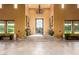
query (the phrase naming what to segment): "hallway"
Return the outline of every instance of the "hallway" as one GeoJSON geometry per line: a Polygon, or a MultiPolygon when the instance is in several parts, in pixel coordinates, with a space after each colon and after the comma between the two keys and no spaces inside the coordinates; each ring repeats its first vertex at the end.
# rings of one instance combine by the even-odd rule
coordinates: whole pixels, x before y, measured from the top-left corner
{"type": "Polygon", "coordinates": [[[57,39],[53,37],[49,37],[45,36],[47,37],[37,36],[38,37],[34,36],[30,36],[32,37],[27,37],[27,39],[23,41],[24,40],[20,41],[0,41],[0,54],[3,55],[61,55],[68,54],[66,55],[73,54],[79,54],[79,42],[77,41],[68,41],[62,40],[64,41],[55,40],[57,39]]]}

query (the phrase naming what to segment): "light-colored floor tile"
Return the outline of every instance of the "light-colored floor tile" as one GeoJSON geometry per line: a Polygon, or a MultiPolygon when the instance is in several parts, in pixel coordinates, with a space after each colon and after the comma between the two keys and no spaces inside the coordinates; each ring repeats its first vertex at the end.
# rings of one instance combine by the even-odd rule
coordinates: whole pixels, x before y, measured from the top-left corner
{"type": "Polygon", "coordinates": [[[33,36],[32,37],[28,37],[23,41],[0,41],[0,54],[3,55],[3,54],[6,55],[66,55],[75,54],[79,54],[79,41],[71,41],[59,40],[61,41],[57,40],[57,38],[47,36],[45,37],[40,36],[42,37],[36,36],[37,37],[33,36]]]}

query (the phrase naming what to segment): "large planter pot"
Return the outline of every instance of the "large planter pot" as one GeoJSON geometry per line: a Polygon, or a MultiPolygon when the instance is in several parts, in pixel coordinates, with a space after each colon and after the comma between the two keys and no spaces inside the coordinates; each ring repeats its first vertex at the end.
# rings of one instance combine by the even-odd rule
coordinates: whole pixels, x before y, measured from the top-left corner
{"type": "Polygon", "coordinates": [[[51,28],[48,32],[49,35],[52,36],[54,35],[54,32],[51,28]]]}
{"type": "Polygon", "coordinates": [[[32,35],[31,34],[31,33],[30,29],[27,28],[25,31],[26,31],[26,36],[32,35]]]}
{"type": "Polygon", "coordinates": [[[14,36],[15,35],[10,35],[10,40],[13,40],[14,36]]]}
{"type": "Polygon", "coordinates": [[[68,37],[72,34],[65,34],[65,39],[68,40],[68,37]]]}

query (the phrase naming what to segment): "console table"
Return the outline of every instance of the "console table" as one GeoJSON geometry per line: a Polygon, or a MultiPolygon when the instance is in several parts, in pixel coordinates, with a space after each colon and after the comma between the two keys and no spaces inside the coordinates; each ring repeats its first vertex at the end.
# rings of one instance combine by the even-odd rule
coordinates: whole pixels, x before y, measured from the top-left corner
{"type": "Polygon", "coordinates": [[[8,34],[10,35],[6,34],[0,34],[0,40],[13,40],[14,35],[12,34],[8,34]]]}
{"type": "Polygon", "coordinates": [[[69,34],[67,35],[66,33],[65,38],[67,40],[79,40],[79,35],[77,34],[69,34]]]}

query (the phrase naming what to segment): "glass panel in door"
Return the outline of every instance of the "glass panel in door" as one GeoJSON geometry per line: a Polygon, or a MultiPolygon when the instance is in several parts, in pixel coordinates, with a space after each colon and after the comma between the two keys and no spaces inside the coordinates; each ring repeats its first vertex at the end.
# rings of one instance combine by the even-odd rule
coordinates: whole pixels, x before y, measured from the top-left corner
{"type": "Polygon", "coordinates": [[[36,34],[43,34],[43,19],[36,19],[36,34]]]}

